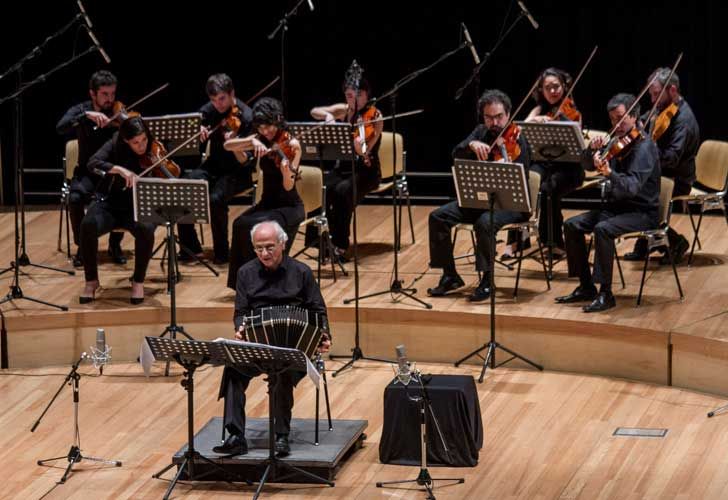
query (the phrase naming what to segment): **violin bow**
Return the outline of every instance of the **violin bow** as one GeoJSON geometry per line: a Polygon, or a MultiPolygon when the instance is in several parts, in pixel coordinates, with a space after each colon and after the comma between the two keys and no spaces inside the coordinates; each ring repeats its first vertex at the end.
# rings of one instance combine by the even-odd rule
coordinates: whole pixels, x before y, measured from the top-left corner
{"type": "Polygon", "coordinates": [[[497,142],[512,123],[519,112],[525,104],[538,85],[540,77],[536,79],[536,80],[519,105],[513,113],[508,121],[493,141],[489,148],[490,150],[495,146],[497,142]]]}
{"type": "Polygon", "coordinates": [[[604,142],[607,143],[611,140],[614,133],[621,124],[631,112],[639,102],[652,84],[658,79],[656,74],[645,86],[636,98],[632,105],[627,109],[625,113],[622,117],[612,128],[609,132],[604,142]]]}
{"type": "Polygon", "coordinates": [[[646,128],[656,111],[657,106],[669,85],[672,78],[676,71],[677,67],[681,61],[683,54],[682,51],[678,56],[665,83],[662,88],[649,113],[644,123],[646,128]]]}
{"type": "Polygon", "coordinates": [[[569,99],[591,61],[599,48],[596,44],[591,53],[583,65],[578,74],[571,85],[567,93],[559,106],[559,112],[561,109],[561,107],[566,100],[569,99]]]}
{"type": "Polygon", "coordinates": [[[424,112],[424,109],[419,109],[381,117],[366,121],[362,122],[362,125],[368,125],[374,123],[385,121],[396,118],[404,117],[419,114],[424,112]]]}
{"type": "MultiPolygon", "coordinates": [[[[127,112],[131,110],[149,98],[156,94],[165,89],[169,86],[168,82],[162,85],[139,99],[130,105],[124,108],[127,112]]],[[[109,121],[113,121],[119,117],[123,113],[120,111],[109,118],[109,121]]],[[[94,130],[98,130],[98,126],[94,126],[94,130]]]]}

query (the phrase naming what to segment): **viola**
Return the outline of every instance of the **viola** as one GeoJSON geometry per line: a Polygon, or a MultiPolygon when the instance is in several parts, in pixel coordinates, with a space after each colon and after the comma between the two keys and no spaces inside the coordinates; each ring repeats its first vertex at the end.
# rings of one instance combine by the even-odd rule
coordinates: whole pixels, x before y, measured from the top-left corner
{"type": "Polygon", "coordinates": [[[162,143],[155,139],[152,143],[148,153],[143,156],[140,163],[145,170],[159,163],[149,172],[156,177],[167,179],[170,178],[179,178],[181,174],[181,169],[173,160],[169,159],[169,154],[162,144],[162,143]]]}
{"type": "Polygon", "coordinates": [[[661,137],[670,125],[672,119],[678,113],[678,105],[674,103],[670,103],[666,108],[657,115],[654,119],[651,132],[652,139],[656,141],[661,137]]]}
{"type": "Polygon", "coordinates": [[[499,140],[494,145],[491,150],[491,155],[494,161],[499,161],[503,160],[507,162],[513,161],[521,155],[521,149],[518,140],[520,136],[521,128],[512,122],[502,133],[499,140]]]}
{"type": "Polygon", "coordinates": [[[581,122],[581,114],[576,107],[574,101],[571,97],[568,97],[563,100],[559,106],[546,113],[552,119],[556,119],[563,117],[570,121],[581,122]]]}
{"type": "Polygon", "coordinates": [[[599,157],[602,162],[608,162],[612,159],[618,159],[625,155],[632,147],[638,141],[643,138],[642,132],[637,127],[633,127],[628,133],[621,137],[612,139],[599,153],[599,157]]]}

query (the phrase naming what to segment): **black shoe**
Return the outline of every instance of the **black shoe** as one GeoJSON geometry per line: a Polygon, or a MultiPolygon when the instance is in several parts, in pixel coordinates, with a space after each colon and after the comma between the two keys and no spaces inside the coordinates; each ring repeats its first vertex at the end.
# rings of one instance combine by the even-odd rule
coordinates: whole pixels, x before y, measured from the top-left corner
{"type": "Polygon", "coordinates": [[[110,245],[107,251],[108,254],[111,258],[114,263],[122,265],[126,264],[127,260],[123,253],[123,252],[119,244],[115,245],[110,245]]]}
{"type": "Polygon", "coordinates": [[[72,264],[74,268],[78,268],[83,267],[83,261],[80,253],[76,253],[72,258],[72,264]]]}
{"type": "Polygon", "coordinates": [[[458,274],[453,275],[443,274],[440,279],[439,283],[436,287],[427,289],[427,295],[436,297],[443,296],[451,291],[464,286],[464,282],[458,274]]]}
{"type": "MultiPolygon", "coordinates": [[[[668,250],[672,252],[672,256],[673,262],[677,265],[681,263],[683,259],[685,254],[688,250],[690,246],[689,242],[684,236],[680,235],[680,238],[675,245],[668,250]]],[[[670,259],[666,252],[660,259],[660,265],[670,265],[670,259]]]]}
{"type": "Polygon", "coordinates": [[[621,258],[625,261],[644,261],[646,256],[644,252],[643,252],[632,251],[627,253],[621,258]]]}
{"type": "Polygon", "coordinates": [[[611,292],[601,291],[596,297],[589,305],[583,306],[583,311],[587,313],[596,312],[601,312],[612,308],[616,306],[616,301],[614,296],[611,292]]]}
{"type": "Polygon", "coordinates": [[[218,454],[231,455],[229,456],[243,455],[248,453],[248,448],[247,443],[244,437],[236,434],[230,434],[222,445],[219,445],[212,448],[213,452],[218,454]]]}
{"type": "Polygon", "coordinates": [[[227,265],[229,262],[229,257],[226,256],[222,257],[215,256],[213,259],[213,264],[219,266],[223,265],[227,265]]]}
{"type": "Polygon", "coordinates": [[[488,279],[483,279],[480,283],[468,297],[468,302],[480,302],[486,300],[490,298],[491,292],[491,287],[488,279]]]}
{"type": "Polygon", "coordinates": [[[583,301],[593,301],[597,296],[597,290],[593,286],[589,288],[580,286],[578,286],[570,295],[560,296],[555,299],[556,303],[565,304],[573,303],[583,301]]]}
{"type": "Polygon", "coordinates": [[[289,442],[288,435],[282,434],[278,434],[275,443],[275,447],[274,447],[276,455],[281,456],[286,456],[290,454],[290,446],[289,442]]]}

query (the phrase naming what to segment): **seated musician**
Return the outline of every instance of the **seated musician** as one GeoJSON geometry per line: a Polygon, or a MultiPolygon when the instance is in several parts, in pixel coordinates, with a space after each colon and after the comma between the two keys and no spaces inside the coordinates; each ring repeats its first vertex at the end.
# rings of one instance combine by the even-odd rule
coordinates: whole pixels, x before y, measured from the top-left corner
{"type": "Polygon", "coordinates": [[[246,152],[252,157],[259,157],[259,167],[263,174],[257,189],[262,189],[261,200],[236,218],[233,225],[227,286],[235,290],[238,269],[247,262],[254,259],[255,253],[250,237],[250,229],[257,223],[267,220],[273,220],[286,230],[289,242],[286,251],[290,248],[299,225],[306,218],[303,203],[296,189],[296,177],[301,155],[301,150],[298,141],[290,137],[286,130],[287,126],[281,104],[278,100],[266,97],[258,100],[253,107],[253,123],[257,133],[246,138],[226,140],[225,146],[227,150],[246,152]]]}
{"type": "MultiPolygon", "coordinates": [[[[264,307],[280,305],[288,305],[304,308],[323,315],[324,331],[328,331],[325,304],[310,268],[286,255],[284,251],[288,235],[276,221],[263,221],[252,227],[251,236],[257,259],[249,262],[239,269],[238,274],[234,316],[235,338],[244,341],[244,318],[255,310],[264,307]]],[[[226,366],[221,383],[220,396],[225,398],[225,428],[230,434],[223,444],[212,449],[216,453],[234,455],[246,454],[248,450],[245,434],[245,392],[252,378],[261,374],[258,370],[250,368],[242,371],[226,366]]],[[[304,372],[287,371],[280,375],[278,388],[275,397],[275,452],[283,457],[290,452],[289,436],[293,403],[293,389],[304,376],[304,372]]],[[[331,345],[329,333],[324,333],[318,352],[327,352],[331,345]]]]}
{"type": "MultiPolygon", "coordinates": [[[[611,287],[615,249],[614,240],[621,235],[630,232],[658,228],[658,218],[660,183],[660,172],[658,152],[655,143],[640,133],[620,154],[606,162],[598,151],[604,144],[604,139],[600,137],[593,139],[584,153],[583,167],[590,170],[596,170],[607,179],[605,186],[606,202],[603,208],[586,212],[568,219],[564,225],[569,276],[579,278],[580,284],[571,294],[556,298],[556,303],[590,302],[582,308],[584,312],[599,312],[615,307],[616,303],[611,287]],[[585,233],[592,233],[595,251],[593,274],[589,268],[587,247],[585,240],[585,233]],[[595,283],[600,284],[600,290],[596,289],[595,283]]],[[[617,94],[608,101],[607,110],[613,127],[625,117],[614,133],[617,138],[623,138],[638,131],[639,104],[635,105],[626,117],[627,111],[635,102],[635,96],[628,94],[617,94]]]]}
{"type": "Polygon", "coordinates": [[[149,153],[153,140],[151,133],[141,117],[131,117],[122,122],[117,133],[91,157],[88,163],[89,169],[104,175],[104,180],[107,187],[106,193],[98,193],[96,202],[91,205],[81,223],[81,248],[86,283],[79,300],[82,304],[92,302],[99,286],[97,258],[98,248],[98,238],[116,228],[125,228],[135,237],[135,262],[130,303],[139,305],[144,299],[144,283],[147,267],[153,251],[155,225],[134,221],[132,188],[138,176],[143,170],[142,161],[149,153]]]}
{"type": "MultiPolygon", "coordinates": [[[[483,273],[480,283],[467,299],[473,302],[483,301],[490,297],[491,285],[488,271],[491,259],[490,250],[490,234],[496,232],[504,225],[528,220],[529,213],[499,210],[494,213],[494,227],[490,226],[489,211],[459,207],[457,201],[453,201],[430,213],[429,226],[430,267],[443,269],[443,273],[437,286],[427,290],[430,296],[442,296],[451,291],[464,286],[464,282],[458,274],[454,262],[451,230],[457,223],[473,223],[476,237],[476,268],[483,273]]],[[[478,110],[483,122],[472,131],[469,136],[454,148],[452,155],[454,159],[475,159],[485,161],[493,161],[498,154],[502,155],[506,145],[499,143],[491,148],[495,139],[510,121],[511,103],[510,98],[500,90],[486,90],[479,99],[478,110]]],[[[513,141],[519,145],[520,156],[508,160],[524,165],[528,179],[529,157],[529,146],[522,135],[513,141]]]]}
{"type": "MultiPolygon", "coordinates": [[[[210,226],[213,240],[214,264],[221,265],[228,263],[229,259],[228,232],[228,206],[233,197],[252,185],[251,177],[254,166],[253,161],[241,164],[234,153],[224,149],[223,145],[226,140],[237,137],[244,137],[252,134],[252,111],[248,106],[235,96],[235,90],[231,78],[225,74],[214,74],[207,79],[206,88],[209,101],[198,110],[202,114],[201,139],[203,148],[209,140],[210,154],[199,167],[184,173],[185,178],[207,180],[210,198],[210,226]],[[224,122],[223,126],[214,128],[224,122]]],[[[193,224],[180,224],[178,229],[181,244],[192,253],[201,256],[202,248],[193,224]]],[[[182,250],[179,257],[184,261],[190,261],[193,257],[182,250]]]]}
{"type": "MultiPolygon", "coordinates": [[[[88,159],[105,143],[112,137],[118,126],[118,121],[110,121],[116,101],[117,78],[107,70],[100,70],[90,76],[88,92],[91,99],[70,107],[56,125],[56,132],[67,140],[78,139],[78,164],[74,170],[68,195],[68,210],[74,243],[78,248],[72,258],[73,267],[83,266],[80,248],[80,227],[85,211],[85,207],[92,202],[100,178],[87,168],[88,159]]],[[[115,263],[122,264],[127,262],[120,245],[124,233],[112,233],[109,238],[108,254],[115,263]]]]}
{"type": "MultiPolygon", "coordinates": [[[[379,152],[383,122],[379,121],[366,127],[365,138],[355,135],[354,146],[357,156],[355,168],[357,197],[353,198],[352,166],[350,161],[339,161],[335,168],[326,174],[324,181],[326,187],[327,207],[327,215],[332,242],[339,257],[343,257],[349,247],[350,226],[354,209],[370,191],[378,187],[381,179],[379,152]],[[362,150],[365,143],[366,153],[362,150]]],[[[360,120],[364,121],[380,117],[379,111],[368,102],[372,94],[370,83],[364,78],[355,78],[351,67],[346,76],[342,89],[346,102],[312,108],[311,114],[314,119],[330,122],[343,121],[354,124],[360,120]]],[[[313,241],[315,229],[312,225],[306,241],[313,241]]]]}

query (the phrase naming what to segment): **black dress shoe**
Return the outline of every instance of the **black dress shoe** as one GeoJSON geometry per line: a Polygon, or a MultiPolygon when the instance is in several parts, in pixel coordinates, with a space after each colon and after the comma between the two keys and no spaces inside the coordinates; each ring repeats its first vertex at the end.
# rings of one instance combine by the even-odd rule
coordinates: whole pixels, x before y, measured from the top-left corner
{"type": "Polygon", "coordinates": [[[468,302],[480,302],[486,300],[490,298],[491,292],[491,288],[490,283],[486,280],[482,280],[480,283],[468,297],[468,302]]]}
{"type": "Polygon", "coordinates": [[[604,311],[612,308],[616,306],[616,301],[614,295],[610,292],[601,291],[596,297],[590,304],[583,307],[583,311],[587,313],[604,311]]]}
{"type": "Polygon", "coordinates": [[[288,435],[283,434],[279,434],[276,436],[275,447],[274,447],[276,455],[281,456],[286,456],[290,454],[290,446],[289,442],[288,435]]]}
{"type": "Polygon", "coordinates": [[[248,448],[247,443],[244,437],[236,434],[230,434],[222,445],[215,446],[211,449],[215,453],[233,456],[240,455],[248,454],[248,448]]]}
{"type": "MultiPolygon", "coordinates": [[[[688,250],[690,246],[689,242],[684,236],[680,235],[680,238],[673,247],[668,250],[672,252],[672,259],[676,266],[681,263],[683,259],[685,254],[688,250]]],[[[660,259],[660,265],[670,265],[670,259],[666,252],[660,259]]]]}
{"type": "Polygon", "coordinates": [[[644,252],[640,252],[632,251],[625,254],[624,253],[623,260],[626,261],[644,261],[644,260],[646,256],[644,252]]]}
{"type": "Polygon", "coordinates": [[[72,257],[72,263],[73,267],[78,268],[83,267],[83,261],[81,256],[79,252],[72,257]]]}
{"type": "Polygon", "coordinates": [[[226,256],[222,257],[215,256],[213,259],[213,264],[216,265],[227,265],[229,262],[229,257],[226,256]]]}
{"type": "Polygon", "coordinates": [[[110,245],[107,251],[109,256],[110,256],[112,261],[117,264],[123,265],[127,263],[127,260],[123,253],[122,248],[118,245],[110,245]]]}
{"type": "Polygon", "coordinates": [[[578,286],[570,295],[560,296],[555,299],[556,303],[566,304],[584,301],[590,301],[594,300],[597,295],[597,291],[595,287],[588,288],[580,286],[578,286]]]}
{"type": "Polygon", "coordinates": [[[427,289],[427,295],[436,297],[443,296],[451,291],[464,286],[464,282],[458,274],[452,275],[443,274],[440,279],[439,283],[436,287],[427,289]]]}

